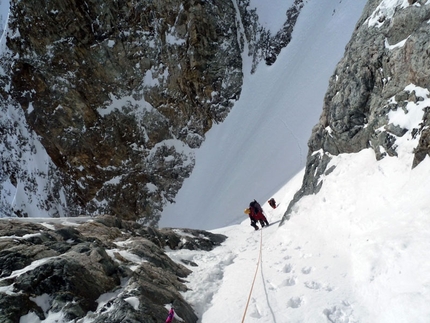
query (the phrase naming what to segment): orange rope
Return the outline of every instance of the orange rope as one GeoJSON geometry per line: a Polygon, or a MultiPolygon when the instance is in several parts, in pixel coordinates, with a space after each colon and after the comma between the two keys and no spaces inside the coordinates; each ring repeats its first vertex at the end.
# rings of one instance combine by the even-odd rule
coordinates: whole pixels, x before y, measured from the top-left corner
{"type": "Polygon", "coordinates": [[[249,304],[253,289],[256,278],[258,272],[259,266],[261,260],[262,252],[262,232],[263,230],[261,228],[260,245],[259,257],[258,259],[256,269],[251,287],[246,305],[242,320],[241,322],[244,323],[246,314],[248,309],[249,304]]]}

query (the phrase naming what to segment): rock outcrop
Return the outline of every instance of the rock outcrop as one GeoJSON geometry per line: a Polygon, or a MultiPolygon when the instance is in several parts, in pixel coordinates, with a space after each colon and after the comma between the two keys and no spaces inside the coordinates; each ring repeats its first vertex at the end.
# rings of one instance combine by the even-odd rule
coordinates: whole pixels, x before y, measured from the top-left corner
{"type": "Polygon", "coordinates": [[[2,196],[0,207],[3,216],[74,216],[82,214],[116,214],[125,219],[136,219],[155,226],[165,203],[172,202],[184,179],[188,177],[194,166],[193,149],[198,148],[212,125],[223,121],[240,95],[243,75],[242,60],[246,37],[255,70],[261,60],[273,65],[281,49],[289,43],[293,27],[303,5],[303,0],[296,0],[286,15],[284,27],[274,35],[259,25],[257,13],[249,8],[250,0],[218,3],[198,0],[182,1],[175,0],[157,1],[136,0],[125,2],[92,0],[88,1],[70,0],[38,1],[12,0],[5,50],[1,53],[0,90],[0,104],[3,114],[0,125],[2,153],[2,166],[0,173],[2,196]]]}
{"type": "Polygon", "coordinates": [[[173,300],[177,313],[187,322],[197,322],[197,318],[190,305],[185,302],[180,293],[186,290],[185,279],[191,271],[183,265],[174,262],[164,253],[164,248],[199,250],[211,250],[226,240],[225,236],[198,230],[157,229],[140,225],[136,223],[109,216],[100,216],[78,225],[72,223],[65,225],[59,221],[50,223],[48,218],[44,223],[23,222],[19,220],[0,220],[0,321],[6,323],[19,322],[21,317],[43,320],[49,315],[57,315],[65,321],[80,322],[84,317],[87,322],[102,323],[133,322],[162,322],[168,314],[164,306],[173,300]]]}
{"type": "Polygon", "coordinates": [[[405,6],[403,1],[399,1],[395,4],[377,0],[370,0],[367,5],[361,18],[357,24],[351,40],[346,47],[344,58],[339,62],[333,75],[330,80],[329,87],[324,100],[323,111],[318,124],[314,128],[308,144],[309,152],[302,186],[295,196],[284,216],[284,220],[288,219],[292,207],[301,197],[318,192],[323,184],[322,175],[328,175],[333,169],[327,167],[332,156],[347,153],[354,153],[366,148],[373,148],[377,159],[397,156],[396,147],[396,140],[409,132],[414,137],[420,138],[419,143],[415,150],[415,157],[411,164],[413,168],[430,153],[429,107],[422,107],[423,116],[420,126],[415,129],[408,129],[391,121],[389,116],[393,111],[403,110],[405,114],[429,97],[430,83],[430,31],[428,24],[430,17],[430,6],[427,0],[418,1],[410,0],[405,6]]]}

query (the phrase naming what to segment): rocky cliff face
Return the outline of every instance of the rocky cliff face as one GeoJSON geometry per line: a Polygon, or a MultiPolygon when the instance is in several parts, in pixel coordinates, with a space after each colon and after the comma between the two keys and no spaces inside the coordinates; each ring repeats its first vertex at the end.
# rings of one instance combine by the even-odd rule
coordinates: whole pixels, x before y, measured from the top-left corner
{"type": "Polygon", "coordinates": [[[173,301],[177,314],[187,322],[197,322],[197,318],[191,306],[185,302],[180,293],[186,290],[184,279],[192,272],[185,265],[194,265],[184,260],[184,266],[174,262],[164,253],[164,248],[177,249],[202,250],[210,251],[224,241],[227,237],[198,230],[179,230],[165,229],[159,230],[149,227],[143,227],[135,222],[123,221],[115,217],[103,216],[87,221],[76,221],[67,225],[57,222],[27,223],[14,220],[0,220],[0,317],[0,322],[11,323],[19,322],[22,317],[29,321],[43,321],[49,316],[62,321],[103,323],[126,322],[163,322],[169,312],[163,307],[173,301]]]}
{"type": "Polygon", "coordinates": [[[249,9],[249,0],[217,3],[209,1],[157,1],[135,0],[126,2],[90,0],[59,0],[49,1],[11,0],[11,10],[5,46],[2,53],[0,80],[0,100],[3,113],[0,130],[2,134],[1,205],[2,216],[65,216],[84,214],[115,214],[126,219],[139,219],[146,223],[156,224],[164,204],[173,200],[184,179],[189,176],[194,164],[193,150],[199,147],[212,124],[223,121],[240,95],[242,82],[242,54],[246,38],[255,68],[261,60],[273,65],[280,50],[288,44],[294,24],[303,5],[302,0],[297,0],[287,13],[284,28],[274,36],[260,26],[255,12],[249,9]]]}
{"type": "Polygon", "coordinates": [[[309,151],[303,184],[291,203],[284,217],[288,219],[292,207],[302,196],[317,193],[323,184],[322,175],[328,175],[332,169],[327,169],[331,156],[346,153],[354,153],[366,148],[373,148],[377,159],[386,158],[396,158],[396,140],[401,137],[420,138],[414,153],[414,159],[411,163],[413,168],[430,153],[429,107],[422,107],[420,103],[429,97],[430,83],[430,31],[428,23],[430,18],[430,5],[427,0],[391,1],[370,0],[367,5],[350,42],[346,47],[345,56],[339,63],[330,81],[319,123],[315,126],[308,144],[309,151]],[[401,110],[405,115],[415,109],[421,110],[422,119],[419,127],[414,130],[390,120],[390,114],[401,110]]]}

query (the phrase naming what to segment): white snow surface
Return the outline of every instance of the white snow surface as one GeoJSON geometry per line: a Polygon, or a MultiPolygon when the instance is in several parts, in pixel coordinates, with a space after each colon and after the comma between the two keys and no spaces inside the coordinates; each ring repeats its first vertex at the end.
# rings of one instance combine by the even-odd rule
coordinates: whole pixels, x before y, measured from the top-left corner
{"type": "MultiPolygon", "coordinates": [[[[269,67],[261,63],[255,74],[250,75],[251,65],[249,59],[244,61],[244,83],[240,99],[233,108],[225,122],[215,126],[209,131],[203,144],[196,152],[196,164],[190,178],[186,179],[173,204],[168,204],[164,209],[159,223],[161,227],[174,227],[181,226],[193,228],[210,229],[239,223],[242,218],[244,205],[254,198],[264,200],[269,198],[304,167],[308,150],[307,144],[312,128],[317,122],[322,110],[323,100],[328,85],[328,81],[341,57],[367,0],[319,0],[306,2],[296,24],[290,44],[282,51],[274,65],[269,67]]],[[[267,13],[271,7],[267,5],[267,0],[252,0],[253,6],[259,6],[257,12],[263,11],[267,13]]],[[[279,9],[280,4],[284,2],[284,13],[290,7],[291,1],[274,1],[279,9]]]]}
{"type": "Polygon", "coordinates": [[[273,196],[280,205],[274,210],[266,204],[262,206],[271,225],[256,232],[249,224],[249,220],[245,220],[240,224],[212,231],[229,236],[224,244],[209,253],[188,251],[169,252],[169,256],[177,260],[185,258],[196,263],[199,267],[189,267],[194,271],[188,278],[190,290],[183,295],[194,307],[203,323],[228,322],[265,322],[269,323],[330,322],[338,323],[367,322],[390,323],[429,322],[430,314],[430,221],[428,216],[430,181],[430,162],[429,157],[412,171],[410,162],[412,155],[410,150],[398,158],[387,158],[377,163],[373,150],[365,150],[360,153],[335,157],[331,163],[337,167],[326,179],[319,194],[306,197],[298,204],[290,219],[281,228],[277,225],[294,193],[301,186],[302,171],[273,196]]]}
{"type": "Polygon", "coordinates": [[[187,279],[190,290],[182,294],[194,307],[203,323],[227,322],[308,323],[344,323],[373,322],[384,323],[429,322],[430,314],[430,226],[428,193],[430,189],[430,161],[428,157],[412,170],[413,152],[418,143],[418,138],[413,138],[412,132],[419,127],[426,106],[430,105],[430,94],[428,90],[409,84],[404,91],[415,91],[424,101],[409,102],[403,110],[399,109],[389,114],[389,123],[407,128],[408,132],[396,140],[398,157],[387,157],[377,162],[373,149],[369,149],[353,154],[345,154],[333,157],[328,167],[336,166],[334,171],[323,178],[322,188],[318,194],[305,197],[295,205],[290,220],[277,226],[294,194],[300,187],[304,172],[300,172],[272,196],[279,203],[275,210],[266,203],[262,206],[271,225],[255,232],[246,218],[239,224],[213,230],[228,237],[225,243],[211,252],[182,251],[169,251],[168,255],[178,262],[183,258],[195,263],[198,267],[189,267],[193,272],[187,279]]]}

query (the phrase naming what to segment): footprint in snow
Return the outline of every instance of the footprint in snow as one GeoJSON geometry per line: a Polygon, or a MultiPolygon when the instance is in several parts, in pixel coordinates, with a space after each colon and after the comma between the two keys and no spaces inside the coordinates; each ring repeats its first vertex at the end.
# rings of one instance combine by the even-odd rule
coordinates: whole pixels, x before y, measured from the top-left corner
{"type": "Polygon", "coordinates": [[[294,286],[296,284],[297,280],[297,278],[295,277],[291,277],[287,279],[283,281],[284,282],[280,285],[283,286],[294,286]]]}
{"type": "Polygon", "coordinates": [[[250,316],[254,318],[260,319],[261,318],[261,314],[259,313],[257,309],[256,309],[250,313],[250,316]]]}
{"type": "Polygon", "coordinates": [[[335,288],[331,287],[332,286],[328,285],[324,287],[324,291],[325,290],[329,292],[333,291],[335,288]]]}
{"type": "Polygon", "coordinates": [[[291,264],[287,264],[283,267],[282,272],[287,273],[288,273],[292,272],[293,268],[291,264]]]}
{"type": "Polygon", "coordinates": [[[334,288],[329,285],[325,285],[319,282],[313,281],[308,281],[303,284],[307,287],[307,288],[316,290],[320,289],[324,290],[328,292],[331,292],[334,288]]]}
{"type": "Polygon", "coordinates": [[[301,271],[302,271],[303,274],[307,274],[306,275],[311,273],[314,269],[313,267],[303,267],[301,271]]]}
{"type": "Polygon", "coordinates": [[[321,283],[314,281],[308,281],[303,284],[307,287],[307,288],[317,290],[321,288],[322,287],[321,283]]]}
{"type": "Polygon", "coordinates": [[[299,308],[304,302],[304,297],[302,296],[300,297],[293,297],[288,301],[287,306],[288,307],[295,308],[299,308]]]}
{"type": "Polygon", "coordinates": [[[258,307],[258,305],[255,299],[253,297],[250,311],[250,316],[254,318],[260,319],[262,316],[258,307]]]}
{"type": "Polygon", "coordinates": [[[333,308],[325,309],[323,312],[326,316],[329,322],[338,323],[349,323],[358,322],[354,319],[353,314],[353,310],[351,306],[347,301],[343,301],[340,305],[332,307],[333,308]]]}

